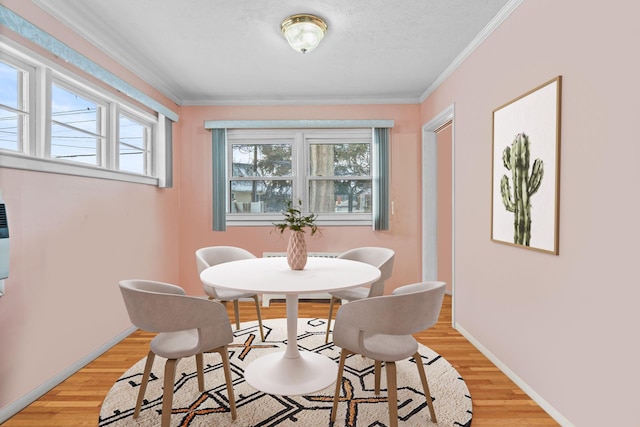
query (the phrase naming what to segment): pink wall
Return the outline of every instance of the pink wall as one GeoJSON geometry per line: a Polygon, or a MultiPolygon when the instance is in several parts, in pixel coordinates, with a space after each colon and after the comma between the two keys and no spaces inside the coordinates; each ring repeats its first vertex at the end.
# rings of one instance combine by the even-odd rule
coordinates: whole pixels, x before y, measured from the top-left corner
{"type": "Polygon", "coordinates": [[[177,250],[178,230],[165,225],[177,222],[177,191],[121,182],[15,170],[0,168],[0,188],[7,206],[11,240],[10,278],[5,281],[6,294],[0,301],[0,409],[96,349],[130,326],[117,285],[118,281],[127,278],[146,278],[174,282],[177,278],[177,250]]]}
{"type": "MultiPolygon", "coordinates": [[[[11,243],[10,276],[5,282],[5,295],[0,298],[0,410],[57,375],[100,347],[131,326],[117,285],[118,281],[127,278],[145,278],[174,282],[178,281],[178,228],[167,225],[178,223],[179,193],[178,189],[161,189],[147,185],[0,168],[0,190],[7,205],[11,243]]],[[[32,2],[3,0],[3,4],[98,62],[109,65],[111,71],[143,90],[149,86],[133,78],[111,59],[93,49],[49,17],[40,13],[32,2]]],[[[179,150],[177,150],[176,188],[179,184],[179,150]]],[[[20,39],[4,27],[0,27],[1,34],[20,39]]],[[[146,92],[161,102],[165,99],[155,91],[146,92]]],[[[179,148],[179,134],[174,140],[179,148]]],[[[176,106],[166,103],[170,109],[176,106]]]]}
{"type": "Polygon", "coordinates": [[[637,344],[640,292],[637,276],[639,229],[635,219],[639,210],[640,150],[635,126],[640,116],[640,61],[635,53],[640,35],[638,2],[613,1],[604,8],[595,2],[539,0],[523,2],[501,26],[422,105],[423,124],[455,102],[455,287],[456,323],[501,362],[546,403],[546,407],[569,423],[580,427],[626,425],[640,425],[637,408],[640,350],[637,344]],[[559,256],[554,256],[490,242],[491,189],[491,124],[492,110],[557,75],[563,75],[559,256]]]}
{"type": "Polygon", "coordinates": [[[204,294],[197,273],[194,251],[200,247],[215,245],[228,245],[241,246],[259,256],[266,251],[285,251],[287,239],[276,233],[272,233],[272,227],[228,227],[226,232],[212,232],[211,171],[211,133],[204,129],[204,120],[352,119],[393,119],[395,123],[391,137],[391,198],[395,203],[395,214],[391,218],[389,231],[374,231],[369,227],[323,227],[321,237],[308,237],[307,242],[308,250],[339,252],[358,246],[386,246],[396,251],[393,276],[387,283],[387,292],[398,286],[419,281],[421,276],[420,239],[420,147],[420,105],[353,105],[349,106],[233,107],[183,107],[181,115],[182,165],[180,271],[181,284],[193,294],[204,294]]]}

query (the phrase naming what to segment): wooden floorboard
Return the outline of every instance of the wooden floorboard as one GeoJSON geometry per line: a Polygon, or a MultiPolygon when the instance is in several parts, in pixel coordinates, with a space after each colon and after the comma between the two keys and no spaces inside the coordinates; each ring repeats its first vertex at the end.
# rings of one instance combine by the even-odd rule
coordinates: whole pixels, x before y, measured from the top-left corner
{"type": "MultiPolygon", "coordinates": [[[[473,404],[473,427],[488,427],[555,426],[559,425],[492,363],[461,335],[451,327],[451,297],[446,296],[438,323],[432,328],[416,335],[417,340],[445,357],[463,377],[469,389],[473,404]]],[[[96,426],[102,402],[113,384],[127,369],[147,354],[150,341],[155,334],[137,331],[125,339],[3,424],[7,427],[37,426],[58,427],[96,426]]],[[[326,318],[329,304],[322,302],[301,302],[299,308],[300,317],[326,318]]],[[[286,314],[284,301],[272,301],[271,306],[262,308],[263,319],[284,318],[286,314]]],[[[241,321],[256,320],[255,304],[241,302],[241,321]]],[[[229,305],[229,315],[233,322],[233,305],[229,305]]]]}

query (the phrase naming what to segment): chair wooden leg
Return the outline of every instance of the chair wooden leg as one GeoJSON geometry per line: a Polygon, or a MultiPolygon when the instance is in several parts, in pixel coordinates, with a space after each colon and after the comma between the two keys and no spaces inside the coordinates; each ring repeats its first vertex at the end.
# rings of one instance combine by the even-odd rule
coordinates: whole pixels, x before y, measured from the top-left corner
{"type": "Polygon", "coordinates": [[[379,395],[380,391],[381,373],[381,368],[382,362],[376,360],[374,366],[374,391],[375,395],[379,395]]]}
{"type": "Polygon", "coordinates": [[[329,313],[327,321],[327,328],[326,332],[325,343],[328,343],[331,326],[333,310],[334,301],[337,298],[331,297],[330,302],[329,313]]]}
{"type": "Polygon", "coordinates": [[[164,382],[163,401],[162,408],[161,427],[169,427],[171,418],[174,383],[176,366],[178,359],[167,359],[165,366],[165,375],[164,382]]]}
{"type": "Polygon", "coordinates": [[[421,380],[425,396],[429,409],[432,421],[437,424],[437,420],[434,407],[431,396],[426,375],[420,354],[416,352],[413,357],[416,363],[421,380]]]}
{"type": "Polygon", "coordinates": [[[335,390],[334,397],[333,405],[330,418],[332,423],[335,422],[337,410],[338,402],[342,380],[344,366],[347,355],[351,353],[343,349],[342,348],[341,352],[335,390]]]}
{"type": "Polygon", "coordinates": [[[133,417],[134,419],[138,418],[148,382],[155,355],[152,351],[149,351],[146,362],[141,383],[135,408],[133,417]]]}
{"type": "Polygon", "coordinates": [[[264,334],[262,322],[260,306],[259,300],[257,295],[254,295],[253,298],[255,302],[258,320],[261,339],[264,343],[264,334]]]}
{"type": "Polygon", "coordinates": [[[398,427],[398,418],[397,395],[396,365],[395,362],[385,362],[387,382],[388,396],[389,417],[390,421],[390,427],[398,427]]]}
{"type": "Polygon", "coordinates": [[[239,310],[239,303],[237,299],[235,300],[233,300],[234,309],[234,313],[236,322],[236,330],[238,330],[240,329],[239,310]]]}
{"type": "Polygon", "coordinates": [[[228,350],[226,346],[214,350],[220,354],[222,360],[227,390],[229,398],[229,402],[231,413],[232,419],[235,420],[237,416],[234,392],[232,380],[228,355],[228,350]]]}
{"type": "Polygon", "coordinates": [[[195,355],[197,371],[197,376],[199,391],[202,392],[204,391],[204,384],[203,363],[203,353],[199,353],[195,355]]]}

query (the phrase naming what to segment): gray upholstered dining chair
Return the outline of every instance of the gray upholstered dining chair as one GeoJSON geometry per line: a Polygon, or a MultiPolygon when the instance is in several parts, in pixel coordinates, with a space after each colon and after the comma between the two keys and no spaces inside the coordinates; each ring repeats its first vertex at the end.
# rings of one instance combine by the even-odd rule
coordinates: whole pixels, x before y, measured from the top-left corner
{"type": "Polygon", "coordinates": [[[139,415],[154,359],[156,355],[167,359],[165,363],[161,427],[169,427],[171,417],[176,365],[181,358],[195,356],[196,360],[198,385],[200,392],[204,391],[203,352],[218,352],[222,360],[232,419],[236,418],[235,400],[227,350],[227,345],[233,341],[233,334],[226,309],[221,303],[187,295],[181,287],[166,283],[144,280],[123,280],[118,283],[131,321],[137,328],[151,332],[158,332],[157,336],[152,339],[134,412],[134,420],[139,415]]]}
{"type": "Polygon", "coordinates": [[[341,347],[339,367],[330,421],[335,422],[339,396],[346,357],[352,354],[359,354],[374,360],[375,370],[374,390],[376,395],[380,392],[381,363],[385,362],[388,396],[390,426],[394,427],[398,425],[396,366],[395,362],[413,357],[416,362],[432,421],[437,422],[436,416],[421,357],[418,352],[418,342],[410,335],[431,327],[437,322],[442,304],[446,286],[444,282],[431,281],[403,286],[395,290],[392,294],[355,301],[340,307],[336,316],[333,338],[334,345],[341,347]]]}
{"type": "MultiPolygon", "coordinates": [[[[252,253],[242,248],[230,246],[214,246],[197,249],[196,256],[198,271],[200,273],[207,268],[219,264],[239,260],[255,258],[252,253]]],[[[209,297],[209,299],[215,299],[225,303],[228,301],[233,301],[236,326],[236,330],[240,328],[239,311],[238,300],[242,298],[252,298],[255,303],[261,339],[264,342],[264,335],[259,301],[257,293],[243,292],[225,289],[212,286],[203,282],[204,291],[209,297]]]]}
{"type": "Polygon", "coordinates": [[[366,263],[374,266],[380,269],[381,273],[381,277],[375,282],[369,286],[365,286],[338,291],[330,292],[331,296],[325,341],[328,343],[331,326],[334,303],[343,300],[349,301],[349,302],[383,295],[385,281],[391,277],[393,267],[395,252],[391,249],[380,247],[359,247],[347,251],[340,254],[337,258],[352,260],[366,263]]]}

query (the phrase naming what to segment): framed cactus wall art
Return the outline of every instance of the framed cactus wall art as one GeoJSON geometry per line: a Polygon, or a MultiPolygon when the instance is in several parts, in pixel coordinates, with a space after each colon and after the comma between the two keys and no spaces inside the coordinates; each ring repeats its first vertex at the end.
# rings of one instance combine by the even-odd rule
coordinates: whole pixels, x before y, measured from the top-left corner
{"type": "Polygon", "coordinates": [[[561,75],[553,79],[512,100],[493,111],[492,160],[492,214],[491,237],[493,241],[558,255],[559,184],[560,164],[561,75]]]}

